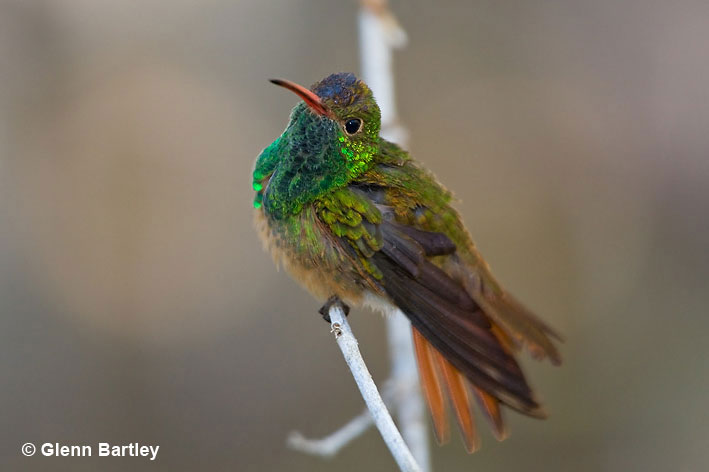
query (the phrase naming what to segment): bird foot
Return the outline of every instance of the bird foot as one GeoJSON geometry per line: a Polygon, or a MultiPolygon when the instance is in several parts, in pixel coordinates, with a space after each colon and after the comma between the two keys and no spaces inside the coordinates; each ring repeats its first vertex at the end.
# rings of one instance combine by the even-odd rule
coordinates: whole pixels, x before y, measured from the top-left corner
{"type": "Polygon", "coordinates": [[[329,312],[330,308],[338,304],[342,309],[345,315],[348,316],[350,311],[350,307],[343,302],[337,295],[332,295],[318,311],[326,322],[331,323],[329,312]]]}

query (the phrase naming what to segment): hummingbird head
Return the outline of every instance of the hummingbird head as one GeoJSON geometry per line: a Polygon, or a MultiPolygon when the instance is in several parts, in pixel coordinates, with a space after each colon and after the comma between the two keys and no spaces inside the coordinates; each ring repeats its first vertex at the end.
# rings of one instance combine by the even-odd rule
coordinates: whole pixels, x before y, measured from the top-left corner
{"type": "Polygon", "coordinates": [[[329,191],[346,185],[368,169],[379,148],[380,110],[369,87],[350,73],[331,74],[308,89],[292,82],[273,78],[272,83],[288,89],[297,94],[303,101],[292,109],[289,123],[283,134],[260,154],[254,172],[254,188],[257,192],[255,207],[263,205],[268,213],[277,218],[297,213],[307,204],[329,191]]]}

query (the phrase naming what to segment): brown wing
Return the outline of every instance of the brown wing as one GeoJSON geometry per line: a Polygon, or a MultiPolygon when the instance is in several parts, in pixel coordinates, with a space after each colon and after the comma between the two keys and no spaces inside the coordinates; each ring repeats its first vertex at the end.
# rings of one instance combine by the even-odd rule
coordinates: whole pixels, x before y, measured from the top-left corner
{"type": "MultiPolygon", "coordinates": [[[[517,338],[516,331],[499,322],[500,300],[512,300],[484,288],[482,273],[460,261],[463,257],[451,239],[444,233],[423,230],[413,226],[395,222],[394,210],[387,204],[385,194],[380,188],[370,186],[365,189],[348,189],[332,194],[331,200],[322,200],[317,212],[321,220],[329,225],[334,238],[355,264],[359,263],[364,282],[380,295],[386,296],[407,315],[412,324],[423,390],[440,440],[448,438],[444,395],[449,396],[468,451],[475,451],[479,442],[473,419],[471,398],[477,398],[497,437],[503,439],[506,435],[499,403],[504,404],[529,416],[544,417],[545,413],[537,401],[514,356],[517,338]]],[[[514,305],[506,303],[504,316],[515,317],[514,305]]],[[[549,350],[550,355],[555,361],[558,353],[549,350]]],[[[544,336],[542,325],[535,326],[544,336]]]]}
{"type": "MultiPolygon", "coordinates": [[[[410,228],[402,230],[403,226],[385,220],[381,225],[383,248],[373,256],[377,266],[384,276],[382,284],[386,292],[396,304],[410,319],[413,325],[435,349],[477,386],[490,393],[509,406],[532,416],[540,416],[539,406],[513,354],[507,351],[492,332],[492,324],[461,284],[454,280],[427,257],[426,247],[421,238],[414,239],[410,228]]],[[[419,234],[427,232],[416,230],[419,234]]]]}
{"type": "Polygon", "coordinates": [[[429,406],[437,436],[441,441],[448,437],[443,391],[449,396],[468,451],[472,452],[477,449],[479,442],[474,424],[471,398],[475,395],[498,440],[507,437],[499,402],[530,416],[544,417],[545,413],[537,401],[518,364],[506,335],[490,319],[469,294],[463,283],[455,280],[430,260],[434,256],[455,257],[455,245],[443,234],[423,231],[386,220],[380,226],[383,242],[382,249],[372,256],[383,277],[381,284],[389,297],[411,320],[423,392],[429,406]]]}

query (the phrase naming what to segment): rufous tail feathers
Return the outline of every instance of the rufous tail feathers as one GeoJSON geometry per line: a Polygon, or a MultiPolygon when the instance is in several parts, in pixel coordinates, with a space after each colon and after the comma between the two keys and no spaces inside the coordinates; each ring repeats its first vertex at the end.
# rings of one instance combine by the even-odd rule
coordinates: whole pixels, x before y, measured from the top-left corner
{"type": "Polygon", "coordinates": [[[503,441],[507,436],[501,409],[498,401],[495,397],[472,385],[465,376],[441,355],[419,332],[416,328],[412,328],[414,344],[422,390],[430,411],[437,441],[444,444],[449,438],[449,428],[445,395],[450,399],[461,434],[467,451],[473,454],[480,446],[480,439],[476,428],[471,398],[473,394],[477,399],[480,407],[487,418],[497,439],[503,441]]]}

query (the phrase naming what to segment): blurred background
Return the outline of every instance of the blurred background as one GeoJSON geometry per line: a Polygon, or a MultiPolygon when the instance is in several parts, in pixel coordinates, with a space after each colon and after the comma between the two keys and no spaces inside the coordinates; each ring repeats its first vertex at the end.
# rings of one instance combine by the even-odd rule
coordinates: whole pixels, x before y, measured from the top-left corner
{"type": "MultiPolygon", "coordinates": [[[[255,156],[283,130],[296,97],[267,83],[275,75],[308,85],[335,71],[358,71],[357,3],[326,1],[43,1],[1,0],[0,19],[0,469],[70,471],[307,470],[394,470],[394,463],[375,430],[370,431],[330,462],[293,452],[284,443],[291,429],[316,437],[327,434],[361,411],[363,403],[312,298],[272,264],[252,229],[250,174],[255,156]],[[83,444],[136,442],[161,445],[157,460],[23,457],[19,446],[26,441],[83,444]]],[[[709,2],[583,1],[398,1],[391,4],[411,40],[395,57],[398,105],[413,154],[454,191],[467,226],[500,279],[521,299],[567,336],[562,368],[523,360],[552,417],[544,423],[509,413],[512,437],[499,444],[485,431],[482,451],[469,458],[455,435],[448,446],[433,449],[434,470],[528,471],[700,471],[709,461],[707,338],[709,325],[709,2]]],[[[378,315],[355,309],[350,319],[376,381],[388,375],[384,324],[378,315]]]]}

